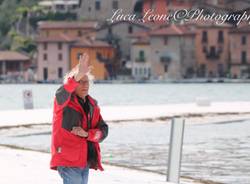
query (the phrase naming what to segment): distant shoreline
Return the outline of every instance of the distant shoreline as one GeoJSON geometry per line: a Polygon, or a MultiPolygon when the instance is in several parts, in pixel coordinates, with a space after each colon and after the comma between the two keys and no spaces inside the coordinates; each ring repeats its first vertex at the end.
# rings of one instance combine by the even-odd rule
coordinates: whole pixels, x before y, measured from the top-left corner
{"type": "MultiPolygon", "coordinates": [[[[197,78],[195,79],[175,79],[155,80],[143,80],[127,79],[121,80],[117,79],[113,80],[95,80],[94,83],[97,84],[162,84],[167,83],[165,84],[177,83],[181,84],[194,83],[194,84],[198,83],[202,84],[211,83],[250,83],[250,79],[238,79],[218,78],[197,78]]],[[[0,81],[0,85],[3,84],[60,84],[63,82],[61,81],[46,81],[28,82],[30,83],[24,82],[17,83],[15,82],[6,82],[0,81]]]]}

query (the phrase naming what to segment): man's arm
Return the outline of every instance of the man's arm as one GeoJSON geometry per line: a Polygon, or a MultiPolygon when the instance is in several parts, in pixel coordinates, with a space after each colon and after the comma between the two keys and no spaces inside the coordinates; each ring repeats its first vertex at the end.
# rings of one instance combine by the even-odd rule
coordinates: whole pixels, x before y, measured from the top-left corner
{"type": "Polygon", "coordinates": [[[102,142],[108,135],[108,130],[109,128],[106,122],[103,120],[101,115],[100,115],[97,127],[95,129],[91,129],[88,131],[88,135],[87,140],[93,142],[102,142]]]}
{"type": "Polygon", "coordinates": [[[65,105],[69,102],[71,94],[73,93],[79,84],[79,80],[89,71],[89,66],[88,68],[89,62],[89,56],[86,54],[80,57],[79,62],[79,63],[76,67],[76,72],[73,77],[67,79],[67,82],[59,88],[56,92],[56,99],[57,105],[61,107],[61,108],[67,106],[65,105]]]}
{"type": "Polygon", "coordinates": [[[66,83],[63,85],[59,87],[61,88],[57,89],[56,94],[55,93],[57,105],[58,105],[62,108],[65,107],[68,102],[69,102],[71,95],[75,90],[79,84],[74,78],[68,78],[66,83]]]}
{"type": "Polygon", "coordinates": [[[83,129],[80,127],[74,127],[72,131],[70,132],[81,137],[83,137],[87,139],[88,141],[95,142],[102,142],[108,135],[108,126],[102,118],[100,114],[100,116],[99,121],[97,127],[94,129],[89,129],[88,132],[83,129]]]}

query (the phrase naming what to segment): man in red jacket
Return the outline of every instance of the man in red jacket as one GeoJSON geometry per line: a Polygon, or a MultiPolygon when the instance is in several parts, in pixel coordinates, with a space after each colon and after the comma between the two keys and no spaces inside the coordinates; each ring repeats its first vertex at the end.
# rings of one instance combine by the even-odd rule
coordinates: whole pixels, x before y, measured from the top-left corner
{"type": "Polygon", "coordinates": [[[100,113],[100,109],[96,101],[89,95],[88,95],[90,75],[89,70],[89,56],[86,54],[80,57],[79,63],[65,78],[64,84],[57,90],[54,101],[53,118],[52,143],[51,144],[51,156],[50,168],[58,171],[63,180],[63,184],[87,184],[88,182],[89,168],[103,170],[101,163],[101,159],[99,142],[103,141],[108,136],[108,126],[104,121],[100,113]]]}

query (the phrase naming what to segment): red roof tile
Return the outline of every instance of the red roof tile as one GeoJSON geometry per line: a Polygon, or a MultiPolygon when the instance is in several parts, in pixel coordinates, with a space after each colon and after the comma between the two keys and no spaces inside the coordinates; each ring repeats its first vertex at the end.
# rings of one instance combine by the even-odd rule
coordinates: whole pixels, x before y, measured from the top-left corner
{"type": "Polygon", "coordinates": [[[155,36],[173,35],[192,35],[196,33],[193,31],[188,27],[183,25],[179,25],[177,26],[173,24],[170,25],[162,28],[156,29],[150,32],[150,35],[155,36]]]}
{"type": "Polygon", "coordinates": [[[88,37],[74,37],[66,35],[62,33],[57,36],[43,37],[45,36],[38,36],[36,39],[37,42],[62,42],[75,43],[72,45],[76,46],[87,47],[110,47],[112,46],[107,43],[99,40],[95,40],[88,37]]]}
{"type": "Polygon", "coordinates": [[[133,25],[146,29],[151,29],[151,25],[146,23],[142,23],[138,22],[125,20],[120,20],[122,21],[115,21],[115,22],[102,25],[99,29],[98,27],[98,30],[106,29],[106,28],[121,24],[128,24],[133,25]]]}

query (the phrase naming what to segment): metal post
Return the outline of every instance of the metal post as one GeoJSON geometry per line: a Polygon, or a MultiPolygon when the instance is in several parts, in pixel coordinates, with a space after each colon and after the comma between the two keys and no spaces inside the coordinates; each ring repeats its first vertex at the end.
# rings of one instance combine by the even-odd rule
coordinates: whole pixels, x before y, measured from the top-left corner
{"type": "Polygon", "coordinates": [[[181,162],[182,154],[183,139],[184,135],[184,130],[185,120],[181,118],[173,118],[171,124],[170,144],[169,145],[168,165],[167,180],[168,182],[179,183],[180,173],[181,162]]]}

